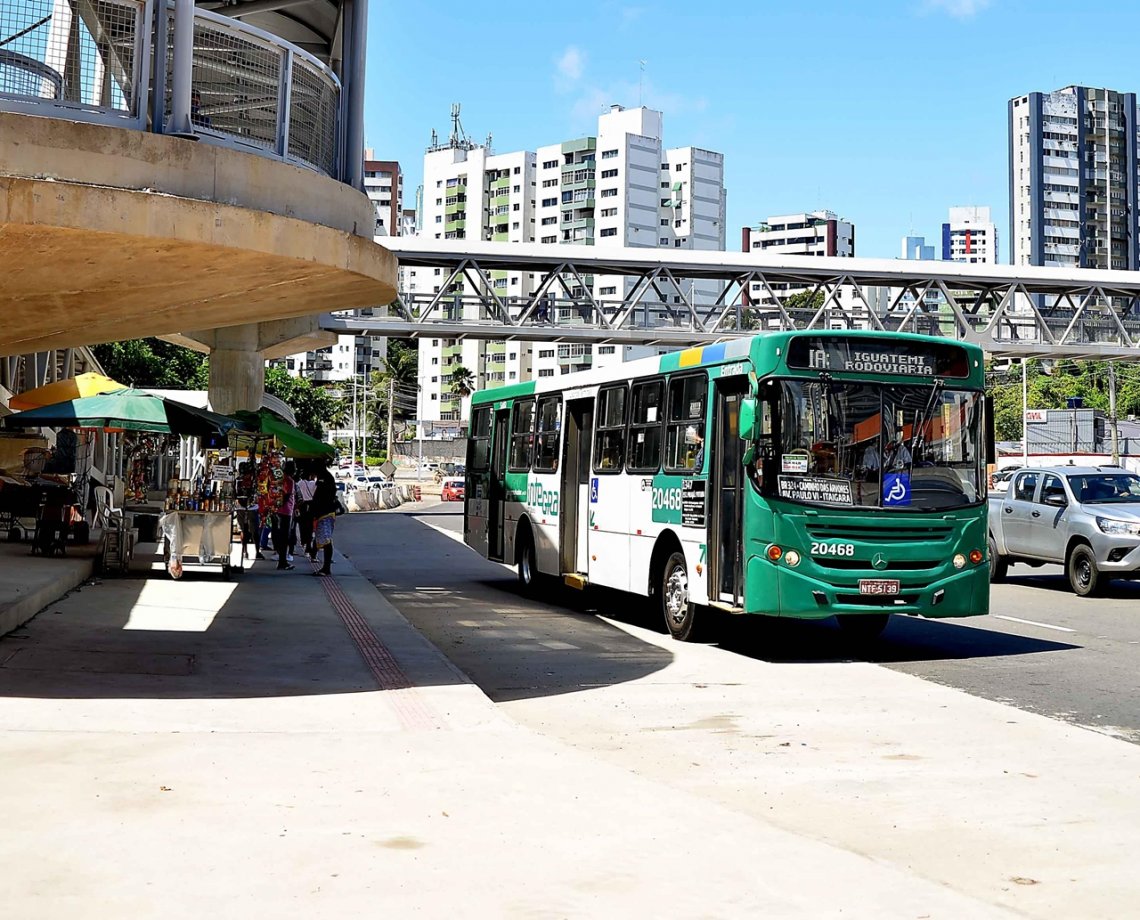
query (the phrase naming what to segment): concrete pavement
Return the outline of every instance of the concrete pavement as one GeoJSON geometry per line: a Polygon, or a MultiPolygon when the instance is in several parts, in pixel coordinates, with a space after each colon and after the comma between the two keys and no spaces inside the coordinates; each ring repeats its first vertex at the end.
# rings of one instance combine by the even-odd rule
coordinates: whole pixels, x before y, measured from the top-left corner
{"type": "Polygon", "coordinates": [[[780,828],[763,819],[647,777],[519,725],[494,706],[401,617],[372,586],[339,559],[334,581],[269,570],[264,562],[233,583],[211,575],[108,580],[72,593],[0,643],[0,756],[3,760],[0,900],[9,916],[22,918],[453,916],[542,918],[653,915],[675,917],[1012,917],[1005,909],[857,852],[780,828]]]}

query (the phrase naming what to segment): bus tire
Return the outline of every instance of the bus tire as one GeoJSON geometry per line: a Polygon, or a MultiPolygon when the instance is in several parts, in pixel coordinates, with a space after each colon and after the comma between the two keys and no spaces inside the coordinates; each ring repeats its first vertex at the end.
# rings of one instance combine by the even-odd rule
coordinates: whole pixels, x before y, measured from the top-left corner
{"type": "Polygon", "coordinates": [[[878,638],[886,627],[890,619],[890,613],[875,613],[871,614],[857,614],[837,615],[836,619],[842,632],[855,641],[862,642],[872,641],[878,638]]]}
{"type": "Polygon", "coordinates": [[[535,545],[532,532],[529,526],[525,526],[518,532],[516,555],[518,579],[520,587],[525,594],[532,594],[536,591],[539,578],[535,545]]]}
{"type": "Polygon", "coordinates": [[[992,535],[988,539],[989,565],[989,574],[991,583],[999,583],[1005,580],[1008,572],[1009,563],[1007,559],[999,554],[996,543],[992,535]]]}
{"type": "Polygon", "coordinates": [[[689,585],[689,578],[685,556],[679,551],[672,551],[665,560],[661,568],[657,589],[661,611],[670,634],[676,641],[688,641],[694,638],[696,607],[690,600],[689,585]]]}

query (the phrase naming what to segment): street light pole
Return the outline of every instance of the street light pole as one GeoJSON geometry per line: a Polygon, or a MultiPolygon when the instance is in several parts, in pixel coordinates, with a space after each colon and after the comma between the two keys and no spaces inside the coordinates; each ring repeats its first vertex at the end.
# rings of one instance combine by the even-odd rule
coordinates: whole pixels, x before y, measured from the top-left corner
{"type": "Polygon", "coordinates": [[[1028,434],[1027,411],[1027,366],[1026,359],[1022,358],[1021,364],[1022,378],[1022,413],[1023,443],[1023,466],[1028,468],[1028,434]]]}
{"type": "Polygon", "coordinates": [[[367,370],[364,375],[362,387],[362,463],[367,473],[367,432],[368,418],[367,395],[367,370]]]}

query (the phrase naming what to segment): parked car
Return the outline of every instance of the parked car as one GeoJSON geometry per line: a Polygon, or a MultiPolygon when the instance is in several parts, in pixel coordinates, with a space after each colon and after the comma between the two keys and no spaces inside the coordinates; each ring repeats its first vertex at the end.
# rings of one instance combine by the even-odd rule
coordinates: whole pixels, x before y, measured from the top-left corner
{"type": "Polygon", "coordinates": [[[427,473],[433,473],[439,469],[440,465],[438,462],[430,461],[422,461],[419,466],[420,471],[427,473]]]}
{"type": "Polygon", "coordinates": [[[994,473],[989,491],[997,493],[1006,491],[1013,476],[1022,467],[1008,467],[994,473]]]}
{"type": "Polygon", "coordinates": [[[1003,580],[1010,564],[1021,563],[1037,566],[1047,563],[1063,563],[1072,590],[1081,597],[1095,594],[1111,577],[1140,578],[1140,477],[1113,466],[1091,467],[1065,466],[1017,470],[1006,493],[991,495],[989,507],[989,555],[991,582],[1003,580]]]}
{"type": "Polygon", "coordinates": [[[465,496],[465,479],[458,477],[450,477],[443,480],[441,492],[441,501],[462,501],[465,496]]]}
{"type": "Polygon", "coordinates": [[[371,474],[367,477],[368,483],[368,488],[386,490],[395,488],[395,483],[382,475],[376,474],[371,474]]]}

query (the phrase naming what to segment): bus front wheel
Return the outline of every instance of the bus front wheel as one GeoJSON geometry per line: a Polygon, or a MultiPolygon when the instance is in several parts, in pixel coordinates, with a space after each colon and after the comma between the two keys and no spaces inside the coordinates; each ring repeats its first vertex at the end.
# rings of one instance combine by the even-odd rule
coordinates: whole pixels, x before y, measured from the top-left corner
{"type": "Polygon", "coordinates": [[[679,641],[687,641],[693,637],[696,611],[690,600],[689,583],[686,559],[681,552],[673,552],[667,558],[662,569],[659,590],[660,605],[668,629],[672,637],[679,641]]]}

